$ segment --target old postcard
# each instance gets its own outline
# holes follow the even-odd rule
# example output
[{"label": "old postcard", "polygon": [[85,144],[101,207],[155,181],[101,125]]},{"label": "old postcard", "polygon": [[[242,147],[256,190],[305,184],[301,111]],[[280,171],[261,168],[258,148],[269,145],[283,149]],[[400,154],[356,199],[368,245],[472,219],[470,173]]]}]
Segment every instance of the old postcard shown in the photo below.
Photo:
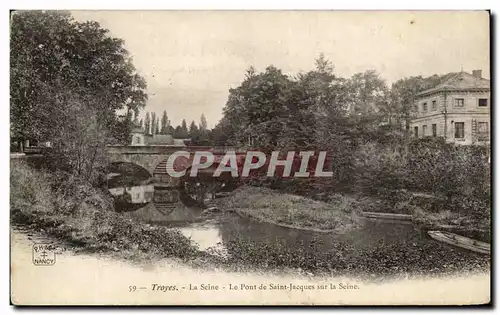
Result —
[{"label": "old postcard", "polygon": [[15,305],[469,305],[490,304],[491,232],[491,159],[490,14],[484,11],[12,11],[10,19],[10,219],[11,303]]}]

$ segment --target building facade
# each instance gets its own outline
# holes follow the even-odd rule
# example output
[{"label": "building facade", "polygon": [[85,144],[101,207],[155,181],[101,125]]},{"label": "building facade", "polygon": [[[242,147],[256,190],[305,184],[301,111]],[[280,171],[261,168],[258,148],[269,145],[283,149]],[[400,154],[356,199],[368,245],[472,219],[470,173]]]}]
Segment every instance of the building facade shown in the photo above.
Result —
[{"label": "building facade", "polygon": [[415,115],[411,122],[410,126],[413,136],[420,138],[425,137],[443,137],[446,141],[465,145],[490,143],[490,81],[481,77],[481,70],[474,70],[472,74],[461,71],[443,83],[431,89],[425,90],[418,94],[414,104]]}]

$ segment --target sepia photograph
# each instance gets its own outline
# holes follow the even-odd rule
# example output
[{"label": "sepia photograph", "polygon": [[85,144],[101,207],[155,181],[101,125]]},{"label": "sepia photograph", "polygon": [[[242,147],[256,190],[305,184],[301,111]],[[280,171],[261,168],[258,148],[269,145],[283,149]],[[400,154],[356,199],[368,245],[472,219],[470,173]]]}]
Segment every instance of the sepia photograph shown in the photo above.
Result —
[{"label": "sepia photograph", "polygon": [[257,11],[145,10],[11,10],[9,19],[10,161],[10,303],[17,306],[100,305],[172,306],[177,305],[345,305],[486,305],[491,303],[492,185],[492,105],[490,58],[490,11],[376,11],[290,10]]}]

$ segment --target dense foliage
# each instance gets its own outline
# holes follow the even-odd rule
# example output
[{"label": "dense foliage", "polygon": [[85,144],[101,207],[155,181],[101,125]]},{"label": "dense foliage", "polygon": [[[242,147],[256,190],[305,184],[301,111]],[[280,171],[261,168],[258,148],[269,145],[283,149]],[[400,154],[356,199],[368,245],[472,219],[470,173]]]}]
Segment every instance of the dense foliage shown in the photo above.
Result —
[{"label": "dense foliage", "polygon": [[265,185],[289,192],[310,196],[322,196],[338,192],[360,193],[387,197],[392,192],[400,190],[430,193],[446,200],[447,209],[477,214],[485,218],[489,216],[490,200],[490,170],[488,161],[489,147],[477,146],[457,146],[436,138],[412,139],[407,129],[414,114],[413,104],[418,92],[435,86],[447,80],[453,73],[440,76],[403,78],[397,81],[389,88],[384,80],[373,70],[355,74],[349,78],[342,78],[335,75],[331,63],[321,54],[314,70],[294,76],[287,75],[272,65],[259,73],[252,66],[248,69],[240,86],[230,90],[223,117],[212,133],[216,144],[222,143],[245,148],[256,148],[260,150],[327,150],[329,159],[326,168],[334,173],[333,178],[273,180],[265,178],[254,184]]},{"label": "dense foliage", "polygon": [[50,141],[62,159],[58,163],[65,165],[80,175],[90,177],[104,145],[108,143],[129,143],[132,113],[137,113],[145,104],[147,97],[145,92],[146,84],[144,79],[138,75],[122,40],[110,36],[108,30],[104,29],[96,22],[76,22],[67,11],[14,11],[11,17],[10,57],[11,135],[13,139],[28,139],[38,142]]}]

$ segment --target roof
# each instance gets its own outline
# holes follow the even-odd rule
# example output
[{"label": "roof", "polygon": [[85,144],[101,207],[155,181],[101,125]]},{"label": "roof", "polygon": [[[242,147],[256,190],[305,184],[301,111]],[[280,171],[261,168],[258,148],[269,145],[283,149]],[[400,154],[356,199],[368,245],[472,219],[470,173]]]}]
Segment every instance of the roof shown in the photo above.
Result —
[{"label": "roof", "polygon": [[433,88],[422,91],[417,95],[422,95],[440,91],[445,91],[468,90],[490,90],[490,80],[485,79],[476,77],[471,74],[462,71],[452,76],[444,82],[440,84]]},{"label": "roof", "polygon": [[172,136],[173,135],[154,134],[155,135],[145,137],[145,144],[148,145],[172,145],[174,144],[174,140]]}]

